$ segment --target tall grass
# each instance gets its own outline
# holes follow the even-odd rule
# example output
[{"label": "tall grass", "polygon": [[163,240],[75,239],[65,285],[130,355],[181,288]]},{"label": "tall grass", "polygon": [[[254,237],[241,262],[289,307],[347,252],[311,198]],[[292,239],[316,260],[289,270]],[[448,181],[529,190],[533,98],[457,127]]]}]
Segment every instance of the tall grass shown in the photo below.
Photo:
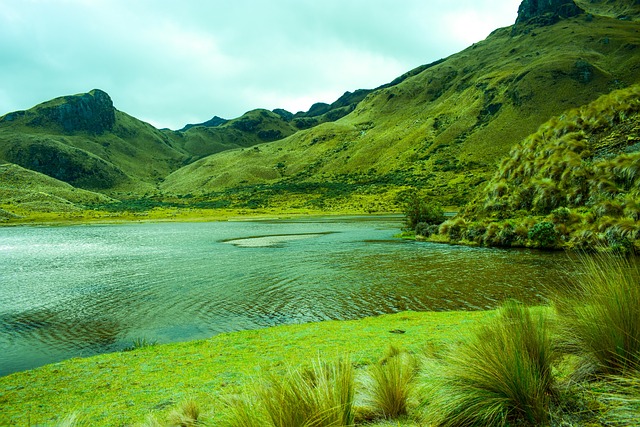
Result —
[{"label": "tall grass", "polygon": [[253,396],[245,395],[239,395],[225,399],[226,412],[226,416],[224,420],[221,424],[222,427],[263,427],[271,425],[266,421],[263,408],[259,404]]},{"label": "tall grass", "polygon": [[427,364],[424,403],[426,421],[435,426],[460,426],[465,425],[502,426],[516,420],[534,424],[544,424],[548,417],[548,404],[554,392],[554,382],[550,365],[555,354],[544,315],[533,313],[527,308],[515,302],[508,302],[499,310],[497,319],[485,325],[467,340],[449,351],[439,360],[433,360]]},{"label": "tall grass", "polygon": [[590,373],[616,375],[623,375],[630,369],[634,370],[640,368],[640,270],[637,263],[623,256],[609,253],[580,256],[581,270],[571,288],[556,297],[555,305],[558,313],[561,335],[566,346],[571,351],[583,357],[583,371]]},{"label": "tall grass", "polygon": [[273,426],[278,427],[327,427],[350,426],[354,424],[354,373],[350,361],[343,359],[333,363],[316,362],[310,369],[293,371],[283,377],[270,374],[267,378],[265,386],[259,391],[259,398]]},{"label": "tall grass", "polygon": [[396,418],[407,414],[410,398],[414,389],[418,371],[417,361],[414,355],[399,351],[391,346],[387,356],[378,363],[371,366],[367,383],[368,398],[369,404],[376,414],[384,418]]},{"label": "tall grass", "polygon": [[638,425],[640,418],[640,372],[636,371],[625,377],[617,377],[612,379],[612,381],[602,385],[600,389],[594,393],[596,398],[603,404],[605,409],[599,418],[606,426],[627,426]]}]

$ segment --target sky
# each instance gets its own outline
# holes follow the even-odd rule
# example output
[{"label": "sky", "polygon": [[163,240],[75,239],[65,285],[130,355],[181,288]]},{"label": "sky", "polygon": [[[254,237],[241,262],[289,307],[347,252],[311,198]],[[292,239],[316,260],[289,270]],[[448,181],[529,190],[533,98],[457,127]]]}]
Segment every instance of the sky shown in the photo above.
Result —
[{"label": "sky", "polygon": [[28,108],[55,97],[87,92],[97,87],[110,95],[116,108],[160,128],[178,129],[189,123],[201,123],[215,116],[231,119],[255,108],[283,108],[292,112],[305,111],[315,102],[332,103],[346,91],[375,88],[418,66],[449,56],[485,38],[494,30],[515,23],[519,0],[0,0],[0,114]]}]

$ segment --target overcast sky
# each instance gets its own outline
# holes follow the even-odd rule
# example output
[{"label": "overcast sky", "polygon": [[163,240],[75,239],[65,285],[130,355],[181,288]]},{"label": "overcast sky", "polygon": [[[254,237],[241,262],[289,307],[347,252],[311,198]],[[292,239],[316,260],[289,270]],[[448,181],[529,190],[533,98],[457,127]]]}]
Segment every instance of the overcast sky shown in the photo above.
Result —
[{"label": "overcast sky", "polygon": [[315,102],[333,102],[346,91],[377,87],[416,67],[453,54],[486,37],[492,30],[514,24],[521,0],[15,0],[0,0],[0,114],[28,108],[57,96],[82,93],[98,87],[110,94],[116,108],[159,127],[180,128],[186,124],[203,122],[215,115],[232,119],[253,108],[284,108],[292,112],[305,111]]}]

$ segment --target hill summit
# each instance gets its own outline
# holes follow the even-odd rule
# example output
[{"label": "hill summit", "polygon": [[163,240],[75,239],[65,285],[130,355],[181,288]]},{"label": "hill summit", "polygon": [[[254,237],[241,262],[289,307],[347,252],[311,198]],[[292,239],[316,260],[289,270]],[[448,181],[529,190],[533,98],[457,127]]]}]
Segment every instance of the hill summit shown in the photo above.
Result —
[{"label": "hill summit", "polygon": [[551,24],[561,19],[574,17],[585,12],[572,0],[524,0],[519,7],[516,24],[529,22],[532,20],[537,20],[537,23]]},{"label": "hill summit", "polygon": [[112,130],[115,123],[115,112],[112,100],[107,93],[97,88],[85,94],[70,96],[66,96],[41,104],[33,110],[10,113],[0,118],[0,122],[10,122],[18,118],[26,118],[28,126],[34,127],[53,126],[58,128],[62,133],[71,134],[78,132],[86,132],[96,135]]}]

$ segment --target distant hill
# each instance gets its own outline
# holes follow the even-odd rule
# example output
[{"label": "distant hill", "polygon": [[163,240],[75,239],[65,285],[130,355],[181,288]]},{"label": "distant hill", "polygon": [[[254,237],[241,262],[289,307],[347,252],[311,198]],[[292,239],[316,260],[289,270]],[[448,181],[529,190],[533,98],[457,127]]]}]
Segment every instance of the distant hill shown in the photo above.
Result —
[{"label": "distant hill", "polygon": [[588,104],[599,96],[640,83],[640,5],[635,1],[556,0],[545,2],[526,0],[521,3],[517,24],[494,31],[488,38],[452,56],[414,69],[378,88],[347,92],[332,104],[316,103],[306,112],[255,109],[231,121],[217,117],[201,124],[187,125],[181,131],[159,130],[116,109],[108,95],[100,90],[54,99],[29,109],[0,116],[0,161],[38,172],[81,189],[98,192],[119,200],[153,199],[164,204],[249,208],[272,207],[362,211],[398,210],[409,191],[458,209],[474,198],[494,174],[501,159],[543,123],[569,109]]}]

